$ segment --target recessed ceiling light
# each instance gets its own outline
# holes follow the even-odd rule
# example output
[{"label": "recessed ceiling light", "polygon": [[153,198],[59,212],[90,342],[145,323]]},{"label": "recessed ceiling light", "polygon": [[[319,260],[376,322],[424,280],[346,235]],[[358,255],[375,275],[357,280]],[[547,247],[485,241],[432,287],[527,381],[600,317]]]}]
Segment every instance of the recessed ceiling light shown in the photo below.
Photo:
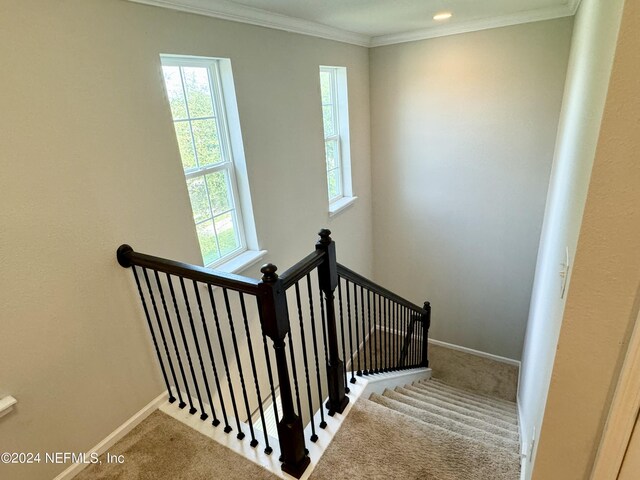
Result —
[{"label": "recessed ceiling light", "polygon": [[437,21],[441,21],[446,20],[452,17],[452,13],[450,12],[442,12],[435,15],[434,15],[433,19]]}]

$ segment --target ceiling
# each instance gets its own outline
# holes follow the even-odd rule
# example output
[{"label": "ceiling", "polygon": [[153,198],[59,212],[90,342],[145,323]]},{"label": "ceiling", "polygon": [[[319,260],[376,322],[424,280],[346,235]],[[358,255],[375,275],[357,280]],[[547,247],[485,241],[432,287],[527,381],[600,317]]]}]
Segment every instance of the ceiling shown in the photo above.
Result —
[{"label": "ceiling", "polygon": [[[305,34],[366,46],[384,45],[535,21],[574,15],[580,0],[346,0],[129,0],[134,2],[148,4]],[[453,12],[453,18],[438,22],[433,19],[434,14],[445,11]]]}]

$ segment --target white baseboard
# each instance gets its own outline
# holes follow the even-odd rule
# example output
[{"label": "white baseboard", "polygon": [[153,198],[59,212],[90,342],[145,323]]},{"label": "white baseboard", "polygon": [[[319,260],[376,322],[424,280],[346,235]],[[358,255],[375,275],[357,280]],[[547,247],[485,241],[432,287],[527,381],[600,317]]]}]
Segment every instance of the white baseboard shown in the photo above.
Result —
[{"label": "white baseboard", "polygon": [[[167,400],[167,393],[164,392],[153,400],[121,425],[104,439],[90,450],[87,454],[88,457],[93,453],[101,455],[126,435],[145,419],[154,411]],[[56,480],[68,480],[74,477],[90,464],[86,463],[74,463],[53,479]]]},{"label": "white baseboard", "polygon": [[458,345],[445,342],[429,338],[428,341],[431,344],[444,347],[485,358],[493,360],[499,362],[515,366],[520,367],[521,362],[517,360],[488,353],[476,350]]}]

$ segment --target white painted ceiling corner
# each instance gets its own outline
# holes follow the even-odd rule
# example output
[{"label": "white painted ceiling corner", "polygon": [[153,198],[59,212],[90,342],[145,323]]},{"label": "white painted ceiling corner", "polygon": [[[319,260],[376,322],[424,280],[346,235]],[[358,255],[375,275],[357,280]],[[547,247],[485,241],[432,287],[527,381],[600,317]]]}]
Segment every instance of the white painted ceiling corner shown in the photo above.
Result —
[{"label": "white painted ceiling corner", "polygon": [[[436,24],[425,12],[438,12],[437,8],[425,4],[424,0],[403,0],[399,3],[381,0],[325,0],[321,2],[293,0],[128,0],[132,2],[160,7],[301,34],[367,47],[376,47],[507,26],[571,16],[575,15],[581,0],[519,0],[524,9],[516,11],[506,11],[501,0],[487,0],[482,4],[483,14],[473,10],[469,3],[459,0],[449,0],[447,4],[454,13],[454,20]],[[393,21],[391,12],[400,12]],[[426,25],[422,28],[414,28],[420,22]],[[396,9],[402,5],[402,12]],[[362,15],[366,11],[371,15]]]}]

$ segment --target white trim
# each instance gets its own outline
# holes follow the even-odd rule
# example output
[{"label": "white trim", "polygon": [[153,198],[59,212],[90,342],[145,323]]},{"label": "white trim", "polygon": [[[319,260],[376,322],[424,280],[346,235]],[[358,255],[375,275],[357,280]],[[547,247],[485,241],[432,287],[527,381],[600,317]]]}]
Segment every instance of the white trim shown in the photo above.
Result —
[{"label": "white trim", "polygon": [[[87,457],[94,453],[101,455],[126,435],[145,419],[154,411],[158,409],[161,405],[167,401],[167,393],[164,392],[149,403],[120,426],[95,446],[87,453]],[[74,463],[54,478],[54,480],[68,480],[73,478],[89,465],[89,463]]]},{"label": "white trim", "polygon": [[482,19],[477,19],[430,27],[413,31],[371,37],[367,35],[332,27],[316,22],[267,11],[226,0],[129,0],[130,2],[160,7],[232,21],[322,38],[365,47],[374,47],[420,40],[507,26],[565,17],[575,15],[581,0],[568,0],[565,5],[555,6]]},{"label": "white trim", "polygon": [[6,396],[1,399],[0,400],[0,417],[2,417],[10,412],[13,408],[17,401],[14,397],[10,396]]},{"label": "white trim", "polygon": [[355,203],[358,198],[357,196],[345,196],[329,204],[329,217],[333,217]]},{"label": "white trim", "polygon": [[376,36],[371,39],[370,46],[375,47],[421,40],[503,27],[572,16],[576,13],[573,5],[568,4],[545,8],[486,18],[477,19],[442,25],[401,33]]},{"label": "white trim", "polygon": [[315,22],[271,12],[261,9],[223,0],[128,0],[132,2],[161,7],[233,21],[322,38],[367,47],[371,41],[369,36],[332,27]]},{"label": "white trim", "polygon": [[517,360],[488,353],[457,345],[429,338],[428,341],[431,344],[448,348],[470,354],[490,359],[499,362],[515,366],[520,367],[521,362]]},{"label": "white trim", "polygon": [[237,273],[242,271],[264,258],[268,252],[265,250],[245,250],[245,251],[236,256],[224,263],[214,268],[215,271],[221,271],[227,273]]},{"label": "white trim", "polygon": [[634,327],[616,389],[591,475],[591,480],[607,480],[617,478],[640,410],[640,313],[639,313]]}]

